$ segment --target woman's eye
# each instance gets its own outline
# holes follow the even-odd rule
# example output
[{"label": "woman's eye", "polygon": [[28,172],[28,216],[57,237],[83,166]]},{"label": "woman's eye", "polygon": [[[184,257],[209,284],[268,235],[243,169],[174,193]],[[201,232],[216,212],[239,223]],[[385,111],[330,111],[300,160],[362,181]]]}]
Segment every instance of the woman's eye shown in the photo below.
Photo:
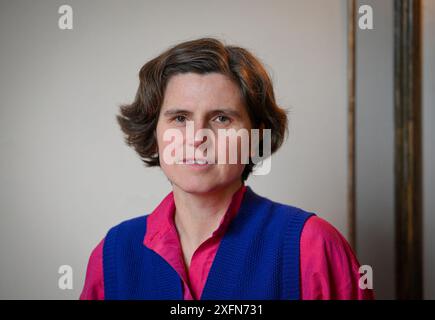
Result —
[{"label": "woman's eye", "polygon": [[186,117],[181,115],[179,115],[175,117],[174,120],[178,123],[184,123],[186,119]]},{"label": "woman's eye", "polygon": [[221,116],[216,117],[217,122],[222,123],[228,123],[230,119],[226,116],[225,116],[219,115]]}]

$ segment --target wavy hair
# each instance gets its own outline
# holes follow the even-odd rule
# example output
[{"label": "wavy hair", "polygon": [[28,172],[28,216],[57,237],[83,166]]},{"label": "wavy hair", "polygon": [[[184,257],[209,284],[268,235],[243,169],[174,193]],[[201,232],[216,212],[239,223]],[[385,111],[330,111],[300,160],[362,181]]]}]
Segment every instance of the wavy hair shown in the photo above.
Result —
[{"label": "wavy hair", "polygon": [[[280,148],[288,133],[287,122],[287,111],[281,108],[276,103],[271,79],[259,59],[245,49],[240,47],[227,45],[214,38],[200,38],[175,45],[143,65],[139,73],[140,81],[134,101],[130,104],[121,105],[117,120],[125,136],[125,142],[137,152],[146,166],[160,166],[157,143],[156,130],[158,120],[166,86],[170,78],[176,74],[192,72],[197,74],[220,73],[227,76],[238,84],[246,108],[252,124],[252,128],[258,128],[271,129],[271,151],[270,155]],[[244,182],[253,170],[254,164],[251,160],[246,165],[241,177]],[[260,133],[260,152],[264,157],[262,146]]]}]

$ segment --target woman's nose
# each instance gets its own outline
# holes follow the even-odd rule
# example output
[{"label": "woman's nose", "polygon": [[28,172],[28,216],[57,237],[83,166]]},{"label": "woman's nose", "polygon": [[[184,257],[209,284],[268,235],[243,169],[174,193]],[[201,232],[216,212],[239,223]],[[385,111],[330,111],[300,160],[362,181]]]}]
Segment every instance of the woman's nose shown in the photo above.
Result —
[{"label": "woman's nose", "polygon": [[207,138],[206,136],[201,136],[197,137],[195,133],[195,139],[194,144],[193,144],[195,148],[198,148],[201,144],[205,142]]},{"label": "woman's nose", "polygon": [[208,129],[206,121],[199,121],[197,120],[187,124],[186,138],[186,142],[190,145],[192,145],[196,148],[206,141],[207,139],[206,135],[208,134],[206,129]]}]

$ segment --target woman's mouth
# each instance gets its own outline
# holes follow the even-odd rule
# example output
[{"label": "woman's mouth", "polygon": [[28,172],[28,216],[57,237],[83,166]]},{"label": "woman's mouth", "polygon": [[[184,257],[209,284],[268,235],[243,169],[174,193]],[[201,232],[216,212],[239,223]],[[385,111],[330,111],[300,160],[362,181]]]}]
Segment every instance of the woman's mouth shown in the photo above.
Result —
[{"label": "woman's mouth", "polygon": [[182,159],[184,160],[180,160],[176,161],[176,164],[186,165],[192,168],[206,168],[210,166],[211,164],[205,159]]}]

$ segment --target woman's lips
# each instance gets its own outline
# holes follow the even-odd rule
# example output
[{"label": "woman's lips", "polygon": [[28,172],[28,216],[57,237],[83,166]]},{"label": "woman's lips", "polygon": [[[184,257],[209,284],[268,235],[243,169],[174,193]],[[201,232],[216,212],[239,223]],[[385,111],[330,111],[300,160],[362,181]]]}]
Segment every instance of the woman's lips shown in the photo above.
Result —
[{"label": "woman's lips", "polygon": [[205,159],[194,159],[196,160],[190,159],[182,159],[184,160],[180,160],[176,161],[176,164],[179,164],[186,165],[192,168],[206,168],[212,165]]}]

